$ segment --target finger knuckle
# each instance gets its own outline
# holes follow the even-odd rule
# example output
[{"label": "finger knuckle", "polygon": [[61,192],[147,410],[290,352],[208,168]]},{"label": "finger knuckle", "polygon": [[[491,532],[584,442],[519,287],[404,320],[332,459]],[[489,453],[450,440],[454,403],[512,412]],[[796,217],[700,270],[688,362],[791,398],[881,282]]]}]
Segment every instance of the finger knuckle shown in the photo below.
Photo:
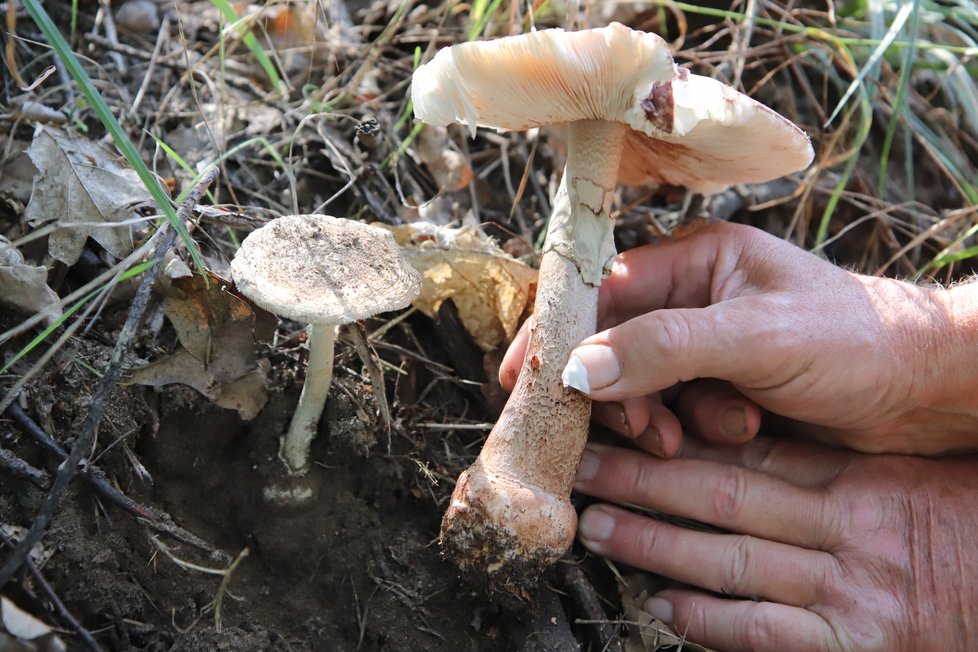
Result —
[{"label": "finger knuckle", "polygon": [[745,610],[737,628],[739,642],[742,649],[752,650],[765,649],[778,649],[774,647],[782,637],[782,632],[778,623],[771,612],[764,603],[754,603]]},{"label": "finger knuckle", "polygon": [[750,538],[746,536],[740,535],[732,538],[722,557],[721,576],[721,593],[746,597],[753,597],[745,594],[745,579],[748,575],[751,558]]},{"label": "finger knuckle", "polygon": [[747,489],[747,480],[746,471],[740,467],[728,465],[716,476],[712,486],[709,491],[709,503],[719,526],[734,522],[741,512],[745,501]]},{"label": "finger knuckle", "polygon": [[656,471],[658,467],[642,457],[636,456],[631,456],[617,468],[624,490],[624,498],[633,502],[639,502],[649,495],[650,489],[662,483],[656,476]]},{"label": "finger knuckle", "polygon": [[650,564],[654,561],[662,559],[663,553],[662,529],[654,521],[650,521],[647,526],[642,528],[636,538],[636,554],[638,562]]},{"label": "finger knuckle", "polygon": [[674,604],[673,623],[682,623],[684,632],[691,638],[697,640],[715,640],[724,634],[717,618],[714,617],[712,611],[700,600],[693,599]]},{"label": "finger knuckle", "polygon": [[[688,351],[691,337],[691,328],[689,322],[682,312],[673,310],[674,311],[665,311],[659,314],[660,320],[657,330],[660,350],[656,353],[663,357],[667,356],[682,359]],[[685,378],[681,380],[689,380]]]}]

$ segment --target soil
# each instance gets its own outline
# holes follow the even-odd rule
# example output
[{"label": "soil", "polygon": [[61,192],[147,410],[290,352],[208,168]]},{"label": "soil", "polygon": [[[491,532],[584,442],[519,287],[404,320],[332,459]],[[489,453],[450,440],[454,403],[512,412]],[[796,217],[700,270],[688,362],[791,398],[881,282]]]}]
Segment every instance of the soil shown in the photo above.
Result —
[{"label": "soil", "polygon": [[[615,238],[620,252],[681,232],[708,218],[748,222],[861,272],[911,276],[943,252],[972,244],[960,182],[901,136],[894,140],[886,194],[874,197],[886,122],[875,122],[866,146],[856,146],[858,119],[849,113],[826,120],[858,70],[818,35],[835,30],[838,4],[798,11],[776,3],[759,3],[766,20],[742,32],[738,22],[701,12],[641,3],[430,3],[372,0],[260,3],[267,14],[252,23],[286,82],[278,86],[210,0],[108,2],[49,0],[44,4],[145,162],[175,196],[195,179],[168,151],[174,151],[192,168],[220,160],[220,177],[188,221],[215,294],[196,276],[198,304],[185,307],[180,328],[164,315],[165,293],[157,287],[123,366],[127,373],[174,355],[194,318],[224,291],[228,261],[246,233],[280,214],[322,212],[391,225],[427,220],[442,225],[476,225],[532,266],[563,164],[565,144],[559,130],[527,134],[414,127],[408,88],[416,64],[451,43],[556,26],[575,28],[617,21],[665,35],[682,64],[703,75],[740,79],[741,89],[790,118],[814,138],[818,163],[806,174],[703,198],[672,187],[621,190]],[[276,449],[297,402],[305,368],[303,325],[272,319],[260,338],[241,330],[227,305],[213,333],[198,331],[197,346],[221,354],[199,369],[228,381],[259,367],[267,398],[253,419],[185,384],[137,385],[126,374],[113,390],[86,467],[121,495],[172,520],[183,539],[162,533],[152,513],[127,511],[77,476],[31,558],[51,591],[24,569],[2,588],[4,597],[54,627],[71,650],[91,649],[58,611],[55,595],[104,650],[265,651],[511,651],[618,650],[626,613],[626,569],[574,549],[542,582],[533,603],[506,604],[459,576],[439,552],[437,531],[457,475],[474,460],[504,398],[495,378],[503,346],[487,355],[473,343],[447,301],[436,316],[390,314],[361,325],[367,333],[387,328],[364,363],[348,336],[339,337],[334,379],[309,473],[300,480],[286,478]],[[150,233],[142,223],[120,241],[95,242],[110,229],[94,230],[77,260],[59,263],[25,217],[38,181],[56,182],[68,173],[38,173],[25,154],[44,124],[72,143],[109,143],[105,126],[45,43],[47,39],[20,3],[12,3],[0,39],[10,57],[0,69],[0,234],[14,242],[31,265],[46,266],[49,291],[63,299],[120,262],[110,247],[142,244]],[[73,448],[130,308],[136,278],[121,283],[20,392],[16,405],[65,450]],[[10,410],[0,415],[0,539],[20,539],[38,514],[60,462],[33,439],[23,419]],[[928,75],[913,80],[911,109],[929,97],[941,124],[963,114]],[[64,325],[0,377],[1,399],[64,331]],[[898,74],[885,59],[879,68],[880,104],[898,98]],[[978,269],[973,256],[933,270],[934,278],[948,283]],[[0,365],[27,346],[41,329],[33,328],[1,344]],[[148,23],[119,17],[121,5],[150,10]],[[0,307],[0,334],[27,317]],[[974,161],[975,140],[964,132],[953,141]],[[185,241],[170,253],[189,267],[195,265]],[[914,182],[907,190],[905,163],[912,152]],[[629,650],[668,649],[655,639]],[[812,30],[783,32],[781,20]],[[853,146],[861,158],[845,177]],[[121,158],[107,147],[102,166]],[[496,13],[480,23],[475,7]],[[16,68],[25,83],[7,77]],[[891,105],[879,115],[902,113]]]},{"label": "soil", "polygon": [[[277,456],[278,436],[285,429],[299,395],[296,384],[275,392],[257,418],[245,423],[234,410],[220,408],[192,388],[172,384],[160,390],[134,385],[122,386],[112,396],[99,437],[97,466],[130,498],[168,513],[176,523],[223,553],[211,555],[152,531],[138,520],[104,501],[77,479],[42,542],[43,573],[72,613],[108,650],[340,650],[463,650],[572,649],[539,647],[552,638],[576,647],[555,592],[515,611],[457,577],[453,566],[440,557],[437,541],[440,516],[455,474],[472,459],[473,453],[444,460],[448,447],[477,451],[482,433],[474,432],[468,442],[449,441],[443,434],[394,423],[387,452],[387,433],[378,418],[373,390],[359,375],[342,370],[354,357],[341,340],[340,365],[314,450],[312,470],[300,480],[289,480]],[[41,378],[24,392],[27,412],[68,449],[89,408],[89,397],[98,379],[79,360],[97,368],[109,360],[110,346],[88,339],[76,353],[77,357]],[[30,523],[46,494],[46,488],[8,474],[0,475],[0,517],[3,523]],[[9,419],[0,423],[2,443],[27,462],[55,473],[55,467]],[[488,418],[487,409],[455,385],[445,385],[442,404],[479,410]],[[312,491],[309,500],[282,503],[266,498],[267,487],[291,485]],[[18,598],[43,613],[45,607],[35,585],[24,579]],[[240,554],[240,559],[223,588],[221,572]],[[215,603],[222,594],[218,625]],[[420,318],[414,326],[434,328]],[[141,476],[132,460],[145,465]]]}]

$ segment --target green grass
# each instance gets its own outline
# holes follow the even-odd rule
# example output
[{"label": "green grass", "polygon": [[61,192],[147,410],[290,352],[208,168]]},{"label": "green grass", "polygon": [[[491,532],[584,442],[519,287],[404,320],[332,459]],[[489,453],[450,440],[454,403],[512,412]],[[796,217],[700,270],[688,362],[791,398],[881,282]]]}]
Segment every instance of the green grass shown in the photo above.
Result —
[{"label": "green grass", "polygon": [[[280,93],[283,98],[288,96],[288,90],[276,67],[251,30],[251,25],[254,20],[254,15],[239,17],[228,0],[210,0],[211,4],[218,10],[224,19],[228,21],[230,30],[238,34],[243,42],[255,58],[274,88]],[[221,42],[223,48],[223,36]]]},{"label": "green grass", "polygon": [[[833,5],[834,14],[825,13],[829,5],[809,6],[810,10],[779,14],[777,3],[749,17],[737,11],[668,0],[653,0],[653,4],[738,25],[750,23],[770,30],[765,38],[793,37],[785,43],[797,57],[808,59],[799,69],[817,60],[816,68],[826,72],[828,87],[816,89],[826,97],[835,97],[820,136],[819,162],[831,161],[830,167],[818,169],[809,182],[823,186],[832,183],[813,226],[812,248],[821,252],[833,234],[851,220],[838,212],[846,193],[870,185],[873,202],[880,207],[934,197],[934,187],[923,188],[920,179],[931,179],[935,172],[959,193],[963,207],[978,205],[978,168],[966,158],[956,127],[970,129],[972,142],[978,135],[978,14],[972,0],[939,3],[935,0],[896,0],[892,2],[853,0]],[[964,220],[940,237],[952,243],[927,259],[919,271],[928,272],[978,256],[978,227]],[[920,91],[922,81],[933,90]],[[958,200],[939,195],[948,204]]]},{"label": "green grass", "polygon": [[70,47],[38,0],[24,0],[24,6],[40,29],[78,87],[87,102],[113,140],[116,146],[139,177],[163,214],[180,236],[197,268],[203,270],[205,265],[198,248],[178,216],[176,209],[156,175],[152,173],[121,126]]}]

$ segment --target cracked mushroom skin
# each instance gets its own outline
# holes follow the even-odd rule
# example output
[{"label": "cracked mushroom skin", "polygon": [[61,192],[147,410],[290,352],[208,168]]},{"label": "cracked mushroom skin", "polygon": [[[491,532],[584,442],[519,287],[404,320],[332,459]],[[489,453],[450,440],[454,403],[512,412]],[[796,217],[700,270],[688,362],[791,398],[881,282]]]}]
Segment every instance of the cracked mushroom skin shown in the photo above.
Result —
[{"label": "cracked mushroom skin", "polygon": [[421,291],[421,277],[402,257],[392,234],[387,230],[352,220],[324,215],[290,215],[277,218],[249,235],[242,243],[231,264],[231,275],[239,291],[260,306],[280,316],[307,323],[309,358],[306,377],[289,429],[281,441],[279,456],[292,476],[302,475],[307,471],[310,446],[318,431],[318,425],[332,379],[334,341],[337,328],[342,325],[407,306]]},{"label": "cracked mushroom skin", "polygon": [[441,527],[441,547],[463,572],[483,575],[494,590],[519,597],[530,595],[540,573],[572,545],[577,515],[568,498],[588,434],[591,401],[562,382],[561,373],[574,346],[596,330],[598,288],[615,255],[611,209],[617,183],[683,185],[697,192],[716,192],[734,183],[762,182],[805,168],[814,156],[808,137],[787,119],[722,83],[677,68],[662,38],[614,23],[608,27],[574,32],[552,29],[490,41],[464,43],[442,50],[413,74],[412,99],[417,117],[428,124],[445,125],[454,122],[466,125],[473,136],[478,125],[507,132],[564,123],[568,134],[568,157],[543,248],[533,326],[518,382],[476,462],[461,475]]}]

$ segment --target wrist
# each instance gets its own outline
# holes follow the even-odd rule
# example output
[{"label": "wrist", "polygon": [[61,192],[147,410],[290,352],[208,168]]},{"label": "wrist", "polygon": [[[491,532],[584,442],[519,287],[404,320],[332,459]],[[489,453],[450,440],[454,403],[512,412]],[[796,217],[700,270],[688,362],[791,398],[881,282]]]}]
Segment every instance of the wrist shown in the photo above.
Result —
[{"label": "wrist", "polygon": [[947,288],[930,290],[932,307],[926,325],[928,332],[924,340],[925,346],[918,350],[919,364],[913,382],[921,389],[922,399],[919,405],[928,416],[927,430],[937,437],[948,438],[948,450],[978,450],[978,281]]},{"label": "wrist", "polygon": [[[969,414],[978,425],[978,282],[971,282],[953,287],[946,291],[947,312],[950,331],[947,336],[947,350],[944,357],[948,360],[948,372],[945,379],[948,389],[946,401],[955,405],[963,412]],[[975,433],[978,438],[978,428]]]}]

